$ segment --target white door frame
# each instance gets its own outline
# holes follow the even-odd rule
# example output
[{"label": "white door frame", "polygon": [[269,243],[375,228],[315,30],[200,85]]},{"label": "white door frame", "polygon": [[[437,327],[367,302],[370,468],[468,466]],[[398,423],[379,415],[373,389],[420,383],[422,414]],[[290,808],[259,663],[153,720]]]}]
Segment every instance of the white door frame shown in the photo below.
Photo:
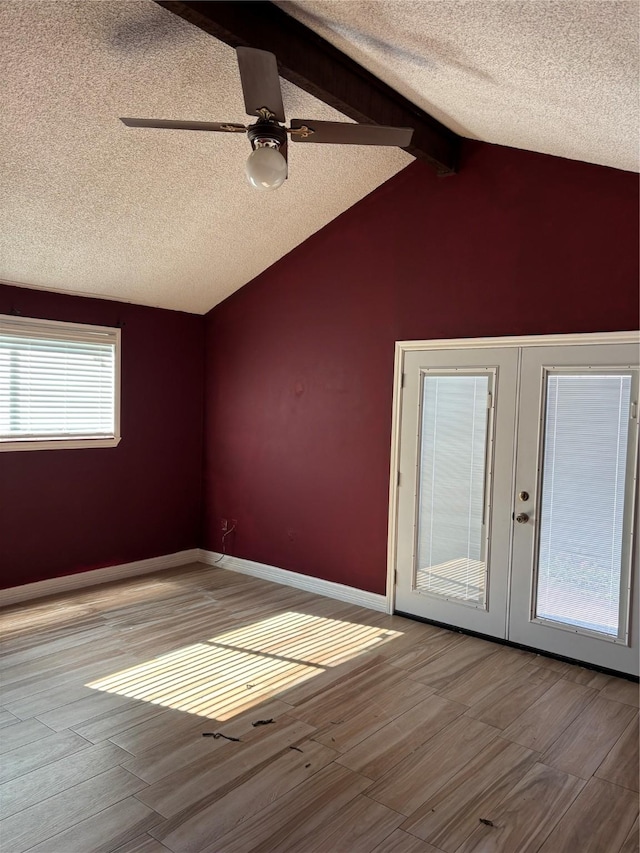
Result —
[{"label": "white door frame", "polygon": [[425,351],[447,349],[457,349],[535,346],[559,346],[613,344],[633,344],[640,345],[640,331],[621,331],[572,334],[561,334],[530,336],[513,336],[489,338],[471,338],[400,341],[395,345],[390,472],[386,595],[388,613],[393,613],[395,605],[395,575],[397,564],[398,482],[400,458],[400,434],[402,403],[402,388],[406,354],[415,351]]}]

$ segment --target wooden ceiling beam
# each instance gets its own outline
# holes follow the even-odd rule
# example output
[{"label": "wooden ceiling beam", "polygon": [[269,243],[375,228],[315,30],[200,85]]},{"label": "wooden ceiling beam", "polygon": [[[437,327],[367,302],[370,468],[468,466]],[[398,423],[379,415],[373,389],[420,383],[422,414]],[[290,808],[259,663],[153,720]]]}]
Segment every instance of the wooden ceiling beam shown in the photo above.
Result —
[{"label": "wooden ceiling beam", "polygon": [[271,51],[277,57],[280,76],[358,122],[395,126],[414,127],[412,144],[404,150],[434,167],[439,175],[455,174],[457,168],[460,137],[398,93],[321,37],[270,2],[249,0],[154,0],[158,4],[232,47],[245,46]]}]

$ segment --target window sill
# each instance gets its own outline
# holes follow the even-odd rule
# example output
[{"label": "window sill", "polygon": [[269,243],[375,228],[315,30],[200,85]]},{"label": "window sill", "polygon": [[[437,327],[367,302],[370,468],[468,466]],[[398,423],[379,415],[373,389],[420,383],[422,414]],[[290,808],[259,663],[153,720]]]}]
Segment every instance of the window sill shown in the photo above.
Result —
[{"label": "window sill", "polygon": [[0,452],[69,449],[105,448],[117,446],[121,440],[120,436],[108,438],[80,438],[82,437],[63,439],[31,439],[14,441],[12,440],[0,440]]}]

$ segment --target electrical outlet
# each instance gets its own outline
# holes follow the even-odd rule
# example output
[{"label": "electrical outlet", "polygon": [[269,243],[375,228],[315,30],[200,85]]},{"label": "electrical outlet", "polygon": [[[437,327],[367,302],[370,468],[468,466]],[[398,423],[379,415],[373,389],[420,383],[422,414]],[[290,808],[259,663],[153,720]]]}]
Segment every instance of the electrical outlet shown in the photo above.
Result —
[{"label": "electrical outlet", "polygon": [[221,522],[221,530],[223,533],[227,532],[229,525],[228,519],[222,517]]}]

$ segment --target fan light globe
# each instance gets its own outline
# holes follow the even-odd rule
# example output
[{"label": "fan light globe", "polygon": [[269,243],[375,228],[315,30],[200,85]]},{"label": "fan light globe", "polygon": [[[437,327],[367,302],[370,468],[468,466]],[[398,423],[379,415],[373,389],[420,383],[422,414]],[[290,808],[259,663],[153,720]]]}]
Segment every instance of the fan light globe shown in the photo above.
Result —
[{"label": "fan light globe", "polygon": [[272,190],[281,186],[287,176],[287,164],[285,158],[276,148],[266,147],[256,147],[249,156],[246,163],[246,175],[249,182],[254,188],[261,190]]}]

